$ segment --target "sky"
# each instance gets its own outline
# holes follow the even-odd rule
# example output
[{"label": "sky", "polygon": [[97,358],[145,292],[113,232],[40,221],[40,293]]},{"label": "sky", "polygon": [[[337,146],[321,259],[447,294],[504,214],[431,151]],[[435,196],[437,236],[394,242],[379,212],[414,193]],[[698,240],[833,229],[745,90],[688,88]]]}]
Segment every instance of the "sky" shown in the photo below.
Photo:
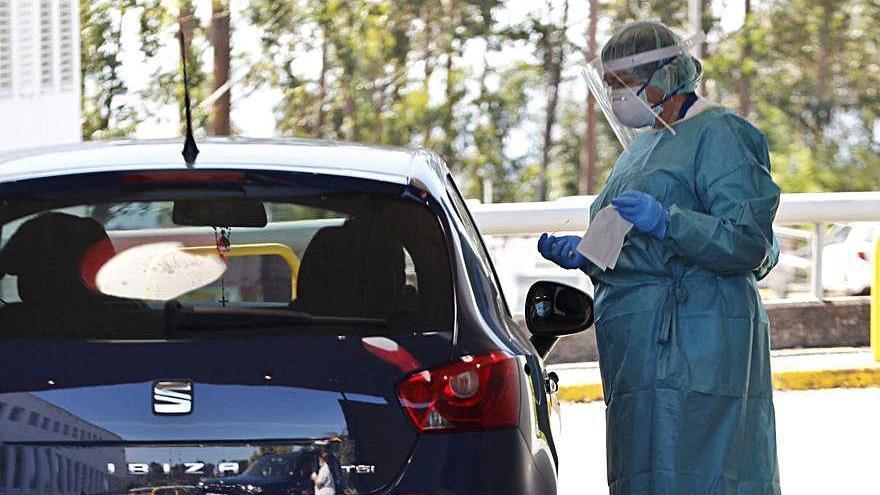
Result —
[{"label": "sky", "polygon": [[[280,91],[267,88],[254,90],[245,88],[240,84],[232,84],[232,124],[240,135],[250,137],[271,137],[276,135],[274,108],[281,97]],[[124,18],[122,74],[132,94],[144,89],[149,85],[151,75],[161,68],[167,69],[177,64],[178,52],[174,30],[169,31],[167,38],[173,42],[164,47],[158,60],[146,61],[140,52],[137,34],[138,22],[135,14]],[[247,0],[231,0],[233,31],[233,56],[231,74],[233,79],[244,75],[253,61],[259,57],[259,31],[242,20],[242,13],[248,4]],[[145,107],[144,100],[132,95],[126,103],[140,109],[148,118],[138,126],[135,137],[143,139],[177,136],[178,131],[178,115],[175,105]],[[516,24],[526,19],[529,14],[535,12],[544,15],[560,15],[562,0],[552,0],[553,12],[549,13],[545,3],[528,0],[509,0],[497,13],[496,18],[508,24]],[[711,10],[720,17],[722,30],[727,33],[739,29],[743,20],[743,0],[712,0]],[[505,152],[511,156],[520,156],[532,150],[537,144],[538,119],[526,119],[528,123],[511,135],[511,147]],[[569,37],[579,46],[585,46],[588,1],[570,1],[569,20]],[[583,58],[569,58],[564,76],[568,82],[562,86],[562,98],[574,98],[586,91],[580,70]],[[519,60],[532,59],[531,46],[513,45],[498,52],[490,62],[498,68],[508,66]],[[303,53],[294,69],[304,75],[314,78],[320,64],[319,53]],[[471,43],[466,47],[462,61],[465,65],[477,68],[482,66],[483,46],[479,43]],[[210,0],[196,0],[196,15],[202,19],[210,18]],[[531,107],[523,110],[536,117],[541,111],[542,99],[535,98]],[[435,95],[442,94],[442,74],[437,73],[432,85]],[[600,23],[600,31],[610,33],[612,26]],[[210,72],[210,60],[206,60],[205,70]]]}]

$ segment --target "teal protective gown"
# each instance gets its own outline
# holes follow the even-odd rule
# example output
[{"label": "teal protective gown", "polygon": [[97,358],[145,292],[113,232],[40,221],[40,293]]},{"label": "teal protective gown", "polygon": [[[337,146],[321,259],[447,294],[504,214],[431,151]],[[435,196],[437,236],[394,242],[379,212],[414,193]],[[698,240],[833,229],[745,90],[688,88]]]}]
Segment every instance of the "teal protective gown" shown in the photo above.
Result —
[{"label": "teal protective gown", "polygon": [[780,494],[769,354],[769,323],[755,282],[775,266],[779,251],[771,228],[781,191],[771,178],[767,142],[757,129],[724,108],[711,107],[674,125],[676,136],[668,131],[642,132],[618,160],[607,183],[590,209],[591,218],[617,195],[628,190],[645,191],[670,210],[667,236],[661,241],[633,229],[626,240],[615,269],[603,272],[590,263],[585,269],[595,284],[596,330],[606,405],[608,474],[611,495],[767,495]]}]

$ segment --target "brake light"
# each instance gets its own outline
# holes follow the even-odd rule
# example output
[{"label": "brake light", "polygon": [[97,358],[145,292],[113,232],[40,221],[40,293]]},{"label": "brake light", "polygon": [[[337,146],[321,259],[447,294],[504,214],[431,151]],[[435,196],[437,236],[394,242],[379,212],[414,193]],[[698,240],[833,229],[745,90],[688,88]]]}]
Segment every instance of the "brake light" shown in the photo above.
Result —
[{"label": "brake light", "polygon": [[857,254],[859,258],[865,261],[868,261],[868,253],[864,251],[861,251],[857,253]]},{"label": "brake light", "polygon": [[245,172],[225,171],[190,171],[164,171],[132,172],[123,174],[123,183],[128,184],[159,184],[172,183],[177,184],[188,183],[243,183],[246,178]]},{"label": "brake light", "polygon": [[505,353],[498,351],[476,356],[465,356],[454,362],[437,368],[416,373],[403,380],[398,387],[399,399],[419,433],[437,433],[466,430],[512,427],[518,426],[520,390],[517,359]]}]

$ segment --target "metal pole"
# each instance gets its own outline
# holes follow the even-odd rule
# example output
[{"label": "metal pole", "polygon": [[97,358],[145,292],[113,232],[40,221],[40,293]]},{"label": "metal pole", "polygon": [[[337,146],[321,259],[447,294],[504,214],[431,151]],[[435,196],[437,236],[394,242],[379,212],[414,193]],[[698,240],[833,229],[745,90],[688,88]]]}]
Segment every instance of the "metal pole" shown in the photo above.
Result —
[{"label": "metal pole", "polygon": [[821,301],[824,297],[824,289],[822,279],[822,259],[823,243],[824,223],[814,223],[814,233],[811,244],[811,270],[812,292],[813,298]]},{"label": "metal pole", "polygon": [[484,173],[482,178],[483,180],[483,197],[482,202],[485,204],[490,204],[494,202],[494,190],[493,177],[488,173]]},{"label": "metal pole", "polygon": [[[703,31],[703,13],[705,0],[689,0],[689,21],[693,32],[698,33]],[[698,59],[703,60],[705,53],[705,43],[701,43],[697,48],[696,53]],[[699,90],[704,96],[707,95],[707,81],[704,77],[700,84]]]},{"label": "metal pole", "polygon": [[873,283],[871,289],[871,309],[870,328],[871,336],[870,341],[875,361],[880,362],[880,237],[876,237],[875,242],[873,256]]},{"label": "metal pole", "polygon": [[[689,22],[693,32],[698,32],[702,30],[702,11],[703,9],[702,0],[689,0]],[[697,50],[697,57],[702,59],[703,51],[702,43]]]}]

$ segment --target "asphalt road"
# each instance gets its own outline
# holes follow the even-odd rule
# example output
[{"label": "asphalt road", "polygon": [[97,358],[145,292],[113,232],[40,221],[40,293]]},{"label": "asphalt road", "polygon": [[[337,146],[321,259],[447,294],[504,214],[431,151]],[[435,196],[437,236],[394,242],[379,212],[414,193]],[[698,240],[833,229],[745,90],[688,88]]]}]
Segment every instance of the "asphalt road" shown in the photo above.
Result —
[{"label": "asphalt road", "polygon": [[[825,495],[829,494],[866,495],[880,495],[880,388],[862,389],[834,389],[775,393],[777,435],[783,495]],[[559,495],[584,495],[607,494],[605,464],[604,403],[597,402],[581,404],[563,404],[563,432],[559,447],[561,461],[559,487]]]}]

